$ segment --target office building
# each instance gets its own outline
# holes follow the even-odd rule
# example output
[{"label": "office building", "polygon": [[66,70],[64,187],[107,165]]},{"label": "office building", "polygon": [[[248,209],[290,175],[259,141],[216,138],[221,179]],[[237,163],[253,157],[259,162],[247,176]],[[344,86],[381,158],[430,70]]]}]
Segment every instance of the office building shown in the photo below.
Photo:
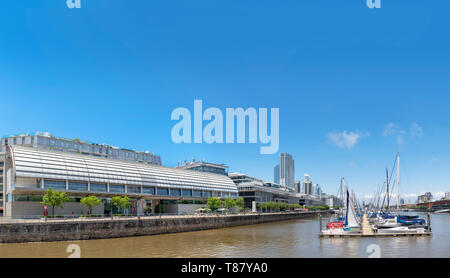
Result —
[{"label": "office building", "polygon": [[4,163],[4,181],[3,193],[6,197],[3,205],[4,215],[14,218],[33,217],[42,215],[43,207],[40,203],[43,195],[48,188],[54,190],[66,192],[71,199],[55,212],[62,215],[81,214],[88,209],[80,205],[80,199],[85,196],[94,195],[100,198],[103,203],[95,208],[94,214],[111,214],[111,197],[127,195],[132,201],[131,213],[140,216],[148,205],[155,212],[156,205],[169,201],[180,209],[179,201],[186,201],[205,200],[212,196],[236,198],[238,193],[237,188],[233,181],[225,175],[208,173],[135,162],[123,161],[88,155],[35,148],[16,145],[7,145]]},{"label": "office building", "polygon": [[312,195],[313,191],[312,185],[312,181],[310,180],[310,176],[307,174],[305,174],[304,177],[304,184],[303,182],[304,186],[303,185],[304,189],[304,194],[308,195]]},{"label": "office building", "polygon": [[[279,165],[276,166],[275,169],[279,168],[279,183],[280,184],[290,188],[294,189],[295,183],[295,172],[294,161],[291,155],[286,153],[281,153],[280,156],[280,161]],[[278,178],[276,175],[274,181]]]},{"label": "office building", "polygon": [[280,184],[280,166],[279,164],[275,166],[274,169],[274,183],[279,184]]},{"label": "office building", "polygon": [[302,192],[301,189],[301,183],[300,181],[296,181],[295,184],[295,192],[298,193]]}]

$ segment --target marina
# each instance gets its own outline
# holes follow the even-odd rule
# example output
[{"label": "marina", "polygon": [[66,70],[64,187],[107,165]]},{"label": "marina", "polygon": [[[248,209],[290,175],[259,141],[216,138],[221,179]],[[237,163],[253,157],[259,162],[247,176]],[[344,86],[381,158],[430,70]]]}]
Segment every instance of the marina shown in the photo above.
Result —
[{"label": "marina", "polygon": [[[404,214],[400,214],[399,204],[400,204],[399,192],[400,184],[400,154],[398,151],[391,173],[386,167],[386,179],[383,186],[380,188],[378,197],[373,199],[369,205],[361,205],[352,191],[352,194],[342,177],[339,190],[340,199],[345,201],[345,206],[337,211],[334,216],[332,215],[325,229],[322,229],[322,221],[320,221],[320,231],[319,236],[324,237],[387,237],[410,236],[427,236],[431,235],[431,219],[428,213],[427,220],[419,218],[419,215]],[[397,195],[396,211],[391,211],[390,201],[392,198],[392,194],[395,184],[397,190],[396,197]],[[396,167],[396,173],[393,171]]]}]

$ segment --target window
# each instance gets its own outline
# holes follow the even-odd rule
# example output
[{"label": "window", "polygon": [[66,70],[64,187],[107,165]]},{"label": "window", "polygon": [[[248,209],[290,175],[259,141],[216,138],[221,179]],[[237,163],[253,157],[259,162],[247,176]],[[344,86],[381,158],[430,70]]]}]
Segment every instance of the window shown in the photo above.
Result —
[{"label": "window", "polygon": [[125,186],[123,185],[110,185],[110,192],[120,193],[124,193],[125,191]]},{"label": "window", "polygon": [[192,196],[192,191],[191,190],[183,189],[182,192],[182,196],[184,196],[188,197]]},{"label": "window", "polygon": [[166,188],[157,188],[157,195],[166,196],[168,195],[168,189]]},{"label": "window", "polygon": [[155,188],[151,187],[143,187],[143,193],[145,194],[149,194],[154,195],[155,193]]},{"label": "window", "polygon": [[139,193],[141,192],[140,187],[136,186],[127,186],[127,192],[130,193]]},{"label": "window", "polygon": [[170,189],[170,195],[173,196],[180,196],[180,190],[178,189]]},{"label": "window", "polygon": [[107,190],[107,186],[108,185],[104,184],[91,183],[90,186],[90,191],[97,192],[106,192]]},{"label": "window", "polygon": [[80,191],[88,191],[88,185],[87,183],[73,182],[69,182],[69,190]]},{"label": "window", "polygon": [[193,190],[192,192],[192,196],[195,197],[201,197],[202,196],[201,191],[197,190]]},{"label": "window", "polygon": [[54,190],[66,190],[66,182],[64,181],[60,181],[44,180],[44,189],[52,188],[50,189]]},{"label": "window", "polygon": [[202,197],[211,197],[211,192],[209,191],[206,191],[202,192]]}]

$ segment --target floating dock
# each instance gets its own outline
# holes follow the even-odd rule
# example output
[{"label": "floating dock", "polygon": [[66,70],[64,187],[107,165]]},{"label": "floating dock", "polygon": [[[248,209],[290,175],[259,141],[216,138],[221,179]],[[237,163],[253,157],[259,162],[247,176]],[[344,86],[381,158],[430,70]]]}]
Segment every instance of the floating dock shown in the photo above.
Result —
[{"label": "floating dock", "polygon": [[383,233],[379,233],[375,231],[371,228],[366,214],[364,214],[363,217],[362,229],[361,232],[342,233],[342,234],[337,233],[335,234],[323,234],[321,231],[319,234],[320,237],[326,237],[330,238],[335,237],[353,237],[351,238],[360,237],[397,237],[420,236],[429,236],[432,234],[431,231],[417,232],[401,232]]}]

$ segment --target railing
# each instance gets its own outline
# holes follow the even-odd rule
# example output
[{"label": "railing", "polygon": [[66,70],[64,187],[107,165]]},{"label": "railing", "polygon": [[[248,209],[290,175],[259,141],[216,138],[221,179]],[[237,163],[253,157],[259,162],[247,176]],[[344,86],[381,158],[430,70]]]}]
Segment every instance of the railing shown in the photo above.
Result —
[{"label": "railing", "polygon": [[184,213],[164,213],[160,214],[156,213],[148,214],[140,216],[130,215],[98,215],[86,217],[83,217],[79,215],[57,215],[54,217],[44,217],[41,215],[25,215],[20,218],[13,218],[4,216],[0,218],[0,224],[19,223],[25,223],[70,222],[99,221],[124,220],[139,220],[152,219],[175,218],[198,217],[221,217],[238,216],[282,214],[295,214],[302,213],[307,214],[316,212],[296,211],[288,211],[286,212],[252,212],[230,213],[190,213],[192,214]]}]

